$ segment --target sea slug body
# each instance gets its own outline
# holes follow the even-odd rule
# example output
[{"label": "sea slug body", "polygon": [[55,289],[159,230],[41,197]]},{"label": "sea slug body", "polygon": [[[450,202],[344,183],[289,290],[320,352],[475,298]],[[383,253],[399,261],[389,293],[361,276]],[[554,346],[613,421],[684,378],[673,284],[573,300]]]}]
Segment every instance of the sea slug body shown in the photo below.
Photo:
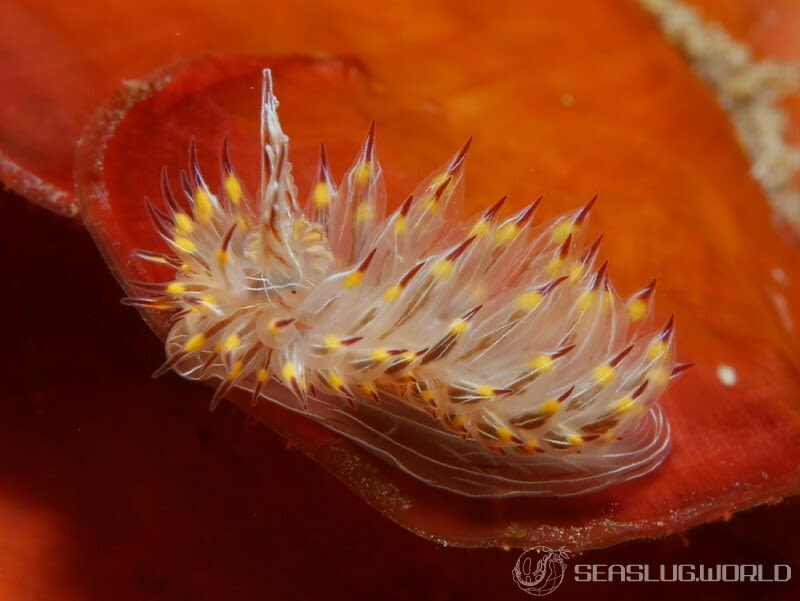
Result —
[{"label": "sea slug body", "polygon": [[454,234],[453,200],[460,191],[469,143],[388,216],[373,126],[355,162],[339,187],[334,184],[323,149],[317,177],[304,207],[300,206],[288,156],[288,138],[281,129],[269,71],[265,71],[262,110],[262,182],[257,198],[249,198],[223,146],[221,191],[216,195],[205,183],[192,145],[189,172],[180,174],[185,201],[177,200],[163,172],[163,206],[147,202],[151,219],[168,248],[162,252],[137,251],[138,258],[174,267],[174,278],[161,284],[131,283],[141,294],[125,300],[129,305],[172,312],[173,324],[166,343],[167,360],[157,374],[173,370],[190,379],[218,381],[212,409],[233,387],[249,391],[253,404],[272,400],[325,425],[432,485],[470,496],[568,495],[588,492],[650,472],[662,461],[669,449],[669,427],[656,401],[683,366],[675,363],[673,319],[652,331],[653,282],[624,302],[611,285],[606,264],[598,261],[600,240],[584,245],[583,230],[595,200],[547,225],[534,227],[534,215],[540,200],[501,220],[502,199]]}]

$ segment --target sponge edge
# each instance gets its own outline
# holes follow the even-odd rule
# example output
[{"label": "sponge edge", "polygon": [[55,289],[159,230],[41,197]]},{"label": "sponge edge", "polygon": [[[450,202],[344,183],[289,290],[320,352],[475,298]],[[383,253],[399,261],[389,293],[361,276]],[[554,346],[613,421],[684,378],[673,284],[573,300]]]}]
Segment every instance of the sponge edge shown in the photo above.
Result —
[{"label": "sponge edge", "polygon": [[790,116],[780,105],[781,99],[797,90],[800,76],[800,63],[779,63],[767,60],[754,60],[750,47],[733,39],[720,24],[706,20],[699,11],[676,0],[639,0],[641,6],[655,17],[667,39],[683,53],[701,78],[712,88],[722,108],[727,111],[733,123],[740,143],[749,158],[752,176],[760,183],[767,195],[777,222],[790,227],[796,235],[800,235],[800,147],[788,143],[785,132]]}]

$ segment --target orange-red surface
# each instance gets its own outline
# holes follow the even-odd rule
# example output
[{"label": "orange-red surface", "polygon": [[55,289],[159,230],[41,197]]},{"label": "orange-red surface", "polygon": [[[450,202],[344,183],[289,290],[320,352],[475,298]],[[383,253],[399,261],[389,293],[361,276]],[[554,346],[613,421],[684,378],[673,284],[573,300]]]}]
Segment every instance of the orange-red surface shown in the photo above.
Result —
[{"label": "orange-red surface", "polygon": [[[595,228],[608,233],[606,249],[616,281],[631,292],[651,274],[658,276],[662,311],[678,314],[680,356],[699,364],[663,401],[674,428],[674,451],[664,467],[648,478],[592,496],[554,501],[517,499],[500,501],[467,500],[417,483],[334,436],[265,404],[257,415],[342,478],[379,510],[415,532],[460,545],[518,545],[567,541],[574,548],[605,546],[628,538],[665,534],[800,490],[797,461],[800,451],[800,401],[796,341],[772,303],[771,295],[782,294],[795,303],[796,284],[783,285],[768,279],[776,265],[790,272],[795,253],[773,235],[765,206],[746,202],[759,192],[744,170],[738,179],[718,175],[716,169],[742,159],[735,144],[704,163],[705,144],[719,143],[730,134],[720,113],[690,78],[671,92],[694,104],[694,115],[663,116],[658,128],[688,126],[694,135],[686,140],[665,139],[652,151],[637,138],[648,137],[647,122],[626,114],[624,131],[637,131],[637,137],[614,136],[616,162],[641,161],[650,166],[620,183],[602,157],[574,168],[581,176],[575,187],[594,185],[610,192],[596,211]],[[370,87],[370,79],[346,62],[259,58],[202,60],[174,73],[125,114],[117,110],[128,102],[122,97],[90,128],[79,153],[77,174],[85,221],[113,269],[122,279],[157,280],[166,274],[131,259],[131,249],[161,247],[140,200],[146,195],[157,199],[157,175],[160,165],[183,166],[189,137],[204,141],[200,159],[214,175],[220,139],[229,131],[250,188],[254,188],[257,153],[257,111],[261,65],[274,67],[276,91],[284,98],[286,131],[298,142],[296,172],[299,182],[312,180],[320,122],[340,124],[347,133],[334,141],[340,170],[358,150],[358,137],[368,124],[358,111],[382,100]],[[394,176],[388,186],[395,203],[413,189],[415,181],[450,154],[442,142],[454,137],[448,123],[431,123],[425,114],[405,108],[383,117],[379,143],[385,166]],[[505,141],[478,139],[469,168],[478,185],[520,187],[520,181],[484,177],[516,165],[522,170],[524,160],[502,155]],[[667,174],[657,158],[681,155],[680,165],[709,164],[708,169]],[[736,385],[728,388],[717,378],[720,364],[732,366],[739,376]],[[607,134],[607,124],[587,121],[580,136],[589,139]],[[656,112],[664,101],[658,94],[636,105],[639,112]],[[555,194],[549,207],[564,211],[575,203]],[[558,145],[557,138],[534,132],[545,149]],[[428,142],[423,153],[404,152],[420,137]],[[758,253],[738,241],[749,237],[762,240]],[[338,101],[315,106],[309,91]],[[521,204],[534,193],[513,195],[512,203]],[[351,146],[344,162],[339,151]],[[518,129],[539,128],[522,122]],[[523,189],[536,185],[524,180]]]},{"label": "orange-red surface", "polygon": [[[582,80],[601,91],[607,86],[620,85],[619,94],[637,94],[649,81],[668,79],[674,74],[652,72],[631,90],[630,80],[647,67],[653,46],[665,44],[634,2],[572,0],[535,6],[523,1],[498,3],[410,2],[380,8],[338,0],[302,0],[291,2],[232,0],[223,7],[180,0],[169,2],[73,2],[5,3],[0,21],[0,84],[5,94],[0,109],[0,180],[31,199],[60,212],[75,212],[72,178],[75,143],[96,107],[119,88],[122,81],[143,76],[158,68],[206,53],[300,53],[310,55],[351,55],[359,57],[396,94],[440,109],[445,119],[465,119],[474,133],[470,120],[485,121],[490,132],[498,113],[512,106],[524,108],[532,96],[542,96],[551,85],[570,95],[578,69]],[[722,22],[737,38],[751,43],[759,55],[791,60],[800,59],[800,44],[795,32],[800,10],[793,0],[693,0],[708,16]],[[628,49],[616,67],[602,63],[613,47]],[[795,115],[800,115],[800,95],[790,101]],[[550,168],[562,171],[557,155],[552,157]],[[489,103],[485,93],[497,90]],[[527,118],[544,119],[540,112]]]}]

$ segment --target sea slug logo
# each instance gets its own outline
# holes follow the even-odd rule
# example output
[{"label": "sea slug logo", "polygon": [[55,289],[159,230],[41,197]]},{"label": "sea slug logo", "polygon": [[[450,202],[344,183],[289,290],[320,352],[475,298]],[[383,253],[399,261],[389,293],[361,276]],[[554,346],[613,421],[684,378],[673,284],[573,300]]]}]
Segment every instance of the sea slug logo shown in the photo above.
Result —
[{"label": "sea slug logo", "polygon": [[534,596],[544,596],[553,592],[563,581],[566,569],[566,559],[570,556],[570,552],[562,546],[558,551],[545,546],[538,546],[527,550],[519,557],[512,572],[513,579],[524,592]]}]

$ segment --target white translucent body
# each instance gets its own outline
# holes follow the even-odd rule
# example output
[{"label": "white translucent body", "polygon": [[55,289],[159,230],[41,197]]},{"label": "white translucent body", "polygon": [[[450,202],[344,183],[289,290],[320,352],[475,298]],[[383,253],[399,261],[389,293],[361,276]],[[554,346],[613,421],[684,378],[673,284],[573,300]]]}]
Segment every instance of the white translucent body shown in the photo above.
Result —
[{"label": "white translucent body", "polygon": [[175,255],[140,254],[144,258],[176,266],[175,280],[131,303],[178,311],[166,344],[169,367],[188,378],[221,381],[212,406],[232,387],[252,391],[254,402],[275,401],[328,427],[429,484],[469,496],[564,495],[585,493],[647,473],[659,464],[669,449],[669,427],[657,403],[675,368],[672,321],[660,331],[649,332],[652,285],[623,302],[611,286],[604,266],[596,266],[597,245],[583,246],[581,231],[591,205],[544,226],[534,226],[534,205],[505,219],[499,217],[499,204],[460,227],[454,213],[461,187],[466,149],[438,171],[392,214],[384,215],[385,198],[372,130],[354,165],[337,191],[323,162],[305,210],[300,209],[288,159],[288,139],[281,130],[267,71],[263,107],[264,164],[261,188],[255,202],[240,193],[240,185],[226,158],[220,195],[207,189],[195,163],[185,185],[188,205],[169,202],[166,212],[151,208],[151,215]]}]

